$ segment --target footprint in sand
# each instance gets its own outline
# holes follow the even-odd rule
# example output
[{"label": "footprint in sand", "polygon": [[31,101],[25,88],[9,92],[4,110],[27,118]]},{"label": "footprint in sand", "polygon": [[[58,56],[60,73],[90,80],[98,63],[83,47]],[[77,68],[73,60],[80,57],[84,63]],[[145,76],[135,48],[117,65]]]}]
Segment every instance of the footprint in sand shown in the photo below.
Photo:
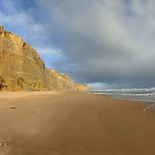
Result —
[{"label": "footprint in sand", "polygon": [[11,155],[10,145],[10,141],[6,139],[2,138],[0,138],[0,155]]}]

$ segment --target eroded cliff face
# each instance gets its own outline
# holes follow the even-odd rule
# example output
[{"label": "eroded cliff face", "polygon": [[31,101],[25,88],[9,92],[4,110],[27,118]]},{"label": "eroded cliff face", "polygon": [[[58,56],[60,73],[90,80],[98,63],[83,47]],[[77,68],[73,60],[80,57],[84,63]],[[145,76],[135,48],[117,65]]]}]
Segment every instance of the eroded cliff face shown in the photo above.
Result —
[{"label": "eroded cliff face", "polygon": [[83,91],[89,91],[90,90],[87,85],[76,83],[75,85],[78,90]]},{"label": "eroded cliff face", "polygon": [[[64,90],[80,90],[80,87],[75,84],[70,78],[71,77],[58,73],[56,70],[48,69],[45,65],[43,61],[37,53],[31,46],[24,42],[22,38],[11,33],[7,31],[1,26],[0,27],[0,89],[3,90],[11,90],[15,91],[22,90],[29,91],[50,90],[55,90],[59,91]],[[87,91],[88,87],[85,87]]]}]

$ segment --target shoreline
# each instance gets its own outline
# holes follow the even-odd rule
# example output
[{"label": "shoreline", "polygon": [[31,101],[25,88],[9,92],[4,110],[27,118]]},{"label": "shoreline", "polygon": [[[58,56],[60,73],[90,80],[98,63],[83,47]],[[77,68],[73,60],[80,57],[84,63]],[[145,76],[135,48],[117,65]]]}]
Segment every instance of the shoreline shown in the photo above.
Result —
[{"label": "shoreline", "polygon": [[[0,154],[9,155],[35,155],[33,154],[42,155],[63,155],[94,155],[98,154],[119,155],[134,155],[141,154],[139,155],[153,154],[155,151],[154,144],[155,146],[155,111],[150,109],[143,110],[148,107],[140,102],[125,100],[114,99],[104,95],[97,95],[88,93],[74,92],[68,92],[54,93],[43,95],[43,97],[40,93],[38,98],[37,95],[32,96],[20,97],[18,101],[17,98],[0,98],[0,119],[1,117],[0,126],[0,136],[3,140],[3,144],[0,148]],[[9,145],[5,144],[9,143]]]},{"label": "shoreline", "polygon": [[149,98],[149,96],[117,96],[105,94],[99,93],[90,93],[93,94],[107,96],[113,99],[123,100],[126,101],[126,100],[129,101],[141,102],[139,103],[143,104],[147,106],[147,108],[155,110],[155,98]]},{"label": "shoreline", "polygon": [[50,91],[0,91],[0,99],[16,99],[30,97],[36,97],[40,96],[40,97],[48,95],[56,95],[61,93],[62,92]]}]

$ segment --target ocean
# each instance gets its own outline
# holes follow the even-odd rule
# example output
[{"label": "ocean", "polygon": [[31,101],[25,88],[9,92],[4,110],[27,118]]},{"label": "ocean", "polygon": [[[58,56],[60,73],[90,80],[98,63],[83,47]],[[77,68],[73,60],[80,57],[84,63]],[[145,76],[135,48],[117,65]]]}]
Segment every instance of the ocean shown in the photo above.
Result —
[{"label": "ocean", "polygon": [[155,108],[155,87],[151,87],[149,88],[133,88],[123,89],[125,88],[121,89],[108,89],[98,90],[90,91],[90,93],[99,94],[103,94],[114,98],[130,100],[139,101],[144,103],[150,106],[151,107]]}]

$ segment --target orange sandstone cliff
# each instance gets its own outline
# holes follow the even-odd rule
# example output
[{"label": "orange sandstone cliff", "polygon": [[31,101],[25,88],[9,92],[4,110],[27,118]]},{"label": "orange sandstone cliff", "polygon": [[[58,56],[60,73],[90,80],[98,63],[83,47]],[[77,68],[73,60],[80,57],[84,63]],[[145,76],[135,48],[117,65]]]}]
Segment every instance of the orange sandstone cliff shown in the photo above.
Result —
[{"label": "orange sandstone cliff", "polygon": [[22,38],[11,33],[5,30],[4,30],[3,26],[0,25],[0,90],[6,90],[17,91],[21,90],[28,91],[52,90],[60,91],[65,90],[79,90],[84,91],[88,90],[88,86],[74,83],[69,76],[64,75],[52,69],[48,69],[45,65],[43,61],[37,53],[31,46],[24,42]]}]

